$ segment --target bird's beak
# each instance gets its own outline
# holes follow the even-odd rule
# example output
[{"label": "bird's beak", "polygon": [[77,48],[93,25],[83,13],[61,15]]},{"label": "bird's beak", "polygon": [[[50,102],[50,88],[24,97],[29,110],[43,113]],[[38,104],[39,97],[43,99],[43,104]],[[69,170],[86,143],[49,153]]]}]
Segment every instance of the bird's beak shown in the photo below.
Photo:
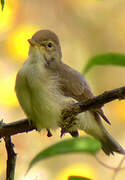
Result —
[{"label": "bird's beak", "polygon": [[39,44],[32,39],[28,39],[28,41],[31,46],[35,46],[40,47],[40,44]]}]

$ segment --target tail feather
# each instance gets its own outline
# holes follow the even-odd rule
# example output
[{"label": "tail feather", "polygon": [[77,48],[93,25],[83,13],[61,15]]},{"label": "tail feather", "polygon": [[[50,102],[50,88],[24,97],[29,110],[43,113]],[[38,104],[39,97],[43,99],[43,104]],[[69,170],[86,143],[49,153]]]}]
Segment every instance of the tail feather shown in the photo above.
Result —
[{"label": "tail feather", "polygon": [[103,138],[100,139],[100,140],[102,144],[102,148],[104,152],[108,155],[110,155],[110,154],[114,155],[114,152],[121,154],[124,154],[125,156],[125,151],[117,141],[106,131],[106,129],[104,129],[105,131],[105,133],[103,137]]},{"label": "tail feather", "polygon": [[100,118],[96,112],[94,115],[98,122],[98,124],[100,127],[103,133],[103,136],[101,137],[99,137],[100,142],[101,141],[102,145],[102,149],[107,155],[111,155],[110,154],[114,155],[114,152],[125,155],[125,151],[121,146],[108,132],[103,125]]},{"label": "tail feather", "polygon": [[79,123],[78,122],[79,129],[83,130],[90,135],[94,137],[100,141],[102,145],[102,150],[107,154],[105,155],[110,155],[110,154],[114,155],[114,152],[121,154],[124,154],[125,156],[125,151],[117,141],[116,143],[116,141],[108,132],[103,125],[100,117],[98,113],[97,112],[93,112],[87,111],[88,112],[84,113],[84,117],[81,113],[81,116],[78,117],[81,117]]},{"label": "tail feather", "polygon": [[106,122],[110,125],[111,125],[110,121],[109,121],[102,110],[103,109],[100,109],[97,111],[99,114],[105,121]]}]

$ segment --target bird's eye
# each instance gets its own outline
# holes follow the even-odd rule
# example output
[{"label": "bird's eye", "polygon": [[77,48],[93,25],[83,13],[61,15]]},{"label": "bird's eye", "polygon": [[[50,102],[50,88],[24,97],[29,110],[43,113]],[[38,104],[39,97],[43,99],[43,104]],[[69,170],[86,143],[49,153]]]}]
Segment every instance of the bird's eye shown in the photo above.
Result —
[{"label": "bird's eye", "polygon": [[53,45],[50,41],[47,45],[49,48],[53,47]]}]

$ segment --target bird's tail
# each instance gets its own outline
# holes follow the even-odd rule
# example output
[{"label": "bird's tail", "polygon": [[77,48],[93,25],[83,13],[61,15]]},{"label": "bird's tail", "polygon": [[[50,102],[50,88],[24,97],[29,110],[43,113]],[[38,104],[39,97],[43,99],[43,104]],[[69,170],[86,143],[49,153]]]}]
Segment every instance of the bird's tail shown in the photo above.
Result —
[{"label": "bird's tail", "polygon": [[102,148],[104,152],[108,155],[113,154],[114,156],[114,152],[121,154],[124,154],[125,156],[125,151],[117,141],[109,134],[105,128],[103,129],[104,133],[104,136],[99,138],[99,140],[100,140],[102,144]]},{"label": "bird's tail", "polygon": [[[116,141],[108,132],[103,125],[101,119],[98,114],[99,113],[93,112],[86,112],[86,113],[88,117],[85,118],[87,119],[83,121],[82,119],[80,120],[81,124],[81,125],[80,129],[85,131],[87,133],[91,135],[97,139],[102,143],[102,149],[107,155],[114,154],[114,152],[121,153],[119,154],[124,154],[125,156],[125,151],[117,141],[116,143]],[[84,125],[83,123],[84,121]]]}]

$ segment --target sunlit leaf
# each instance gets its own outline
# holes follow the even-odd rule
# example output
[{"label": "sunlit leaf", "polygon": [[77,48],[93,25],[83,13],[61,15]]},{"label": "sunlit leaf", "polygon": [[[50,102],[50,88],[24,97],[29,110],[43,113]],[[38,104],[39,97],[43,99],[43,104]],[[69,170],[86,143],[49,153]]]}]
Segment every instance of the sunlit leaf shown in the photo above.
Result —
[{"label": "sunlit leaf", "polygon": [[44,159],[52,157],[58,155],[77,152],[83,153],[87,153],[94,154],[98,152],[100,150],[101,146],[100,142],[95,139],[87,137],[82,137],[80,138],[76,138],[62,141],[53,145],[42,151],[34,157],[32,161],[30,163],[28,170],[35,164],[39,161],[43,160]]},{"label": "sunlit leaf", "polygon": [[2,11],[4,8],[5,0],[1,0]]},{"label": "sunlit leaf", "polygon": [[100,65],[114,65],[121,66],[125,66],[125,56],[124,54],[116,53],[106,53],[108,54],[103,54],[92,57],[88,62],[84,70],[84,73],[88,72],[93,66]]},{"label": "sunlit leaf", "polygon": [[[19,5],[19,1],[11,0],[4,1],[6,0],[2,1],[5,2],[3,5],[2,2],[1,0],[0,0],[1,4],[0,2],[0,9],[1,7],[0,12],[0,34],[2,39],[0,40],[4,40],[4,39],[6,40],[10,37],[6,38],[6,34],[8,37],[7,33],[8,35],[15,26],[15,23],[18,18]],[[7,48],[5,47],[4,47],[5,49]],[[4,7],[4,11],[3,9]],[[3,37],[2,35],[3,33]],[[5,38],[4,36],[5,34]]]},{"label": "sunlit leaf", "polygon": [[91,180],[91,179],[83,177],[75,176],[71,176],[67,179],[70,180]]}]

